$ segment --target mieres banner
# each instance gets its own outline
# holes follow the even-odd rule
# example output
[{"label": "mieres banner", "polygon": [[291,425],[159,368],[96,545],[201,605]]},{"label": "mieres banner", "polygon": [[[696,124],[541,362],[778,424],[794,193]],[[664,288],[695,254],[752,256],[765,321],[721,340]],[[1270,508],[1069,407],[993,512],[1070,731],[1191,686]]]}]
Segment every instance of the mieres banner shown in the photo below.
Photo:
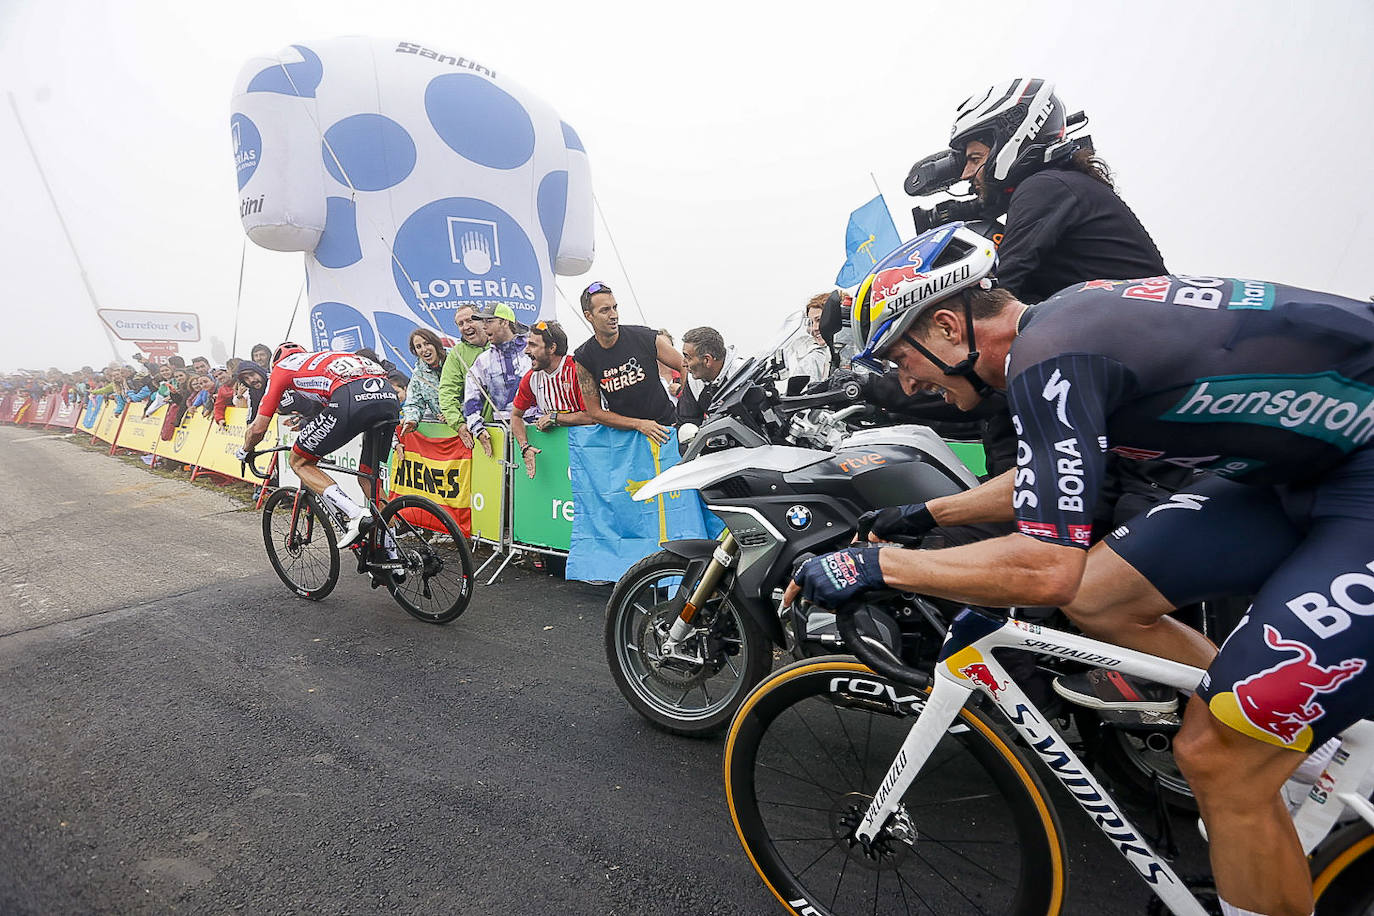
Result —
[{"label": "mieres banner", "polygon": [[426,497],[447,509],[465,534],[471,534],[472,451],[445,426],[438,424],[421,424],[419,429],[425,430],[427,434],[415,431],[401,438],[402,451],[392,452],[390,487],[393,496],[414,494]]},{"label": "mieres banner", "polygon": [[665,540],[712,537],[723,528],[718,520],[706,510],[697,491],[677,491],[646,502],[635,502],[632,497],[643,484],[679,461],[676,432],[661,446],[639,433],[600,426],[583,426],[569,429],[569,447],[573,496],[576,504],[567,569],[568,579],[615,581],[639,560],[656,552]]}]

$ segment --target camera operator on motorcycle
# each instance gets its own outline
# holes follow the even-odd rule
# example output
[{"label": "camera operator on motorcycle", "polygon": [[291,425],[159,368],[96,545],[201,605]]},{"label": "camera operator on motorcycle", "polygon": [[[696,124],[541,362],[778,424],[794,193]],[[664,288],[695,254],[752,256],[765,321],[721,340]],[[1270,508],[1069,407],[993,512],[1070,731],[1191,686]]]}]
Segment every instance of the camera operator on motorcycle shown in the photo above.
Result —
[{"label": "camera operator on motorcycle", "polygon": [[[1005,229],[990,221],[984,234],[999,231],[997,282],[1024,303],[1037,303],[1072,284],[1093,280],[1155,276],[1168,273],[1160,252],[1139,219],[1115,192],[1110,171],[1091,147],[1091,140],[1068,137],[1066,108],[1055,93],[1053,82],[1021,77],[996,84],[964,101],[957,110],[949,144],[958,179],[968,181],[978,200],[967,202],[965,218],[993,221],[1005,214]],[[1097,520],[1101,534],[1187,483],[1189,471],[1155,463],[1135,463],[1120,469],[1113,458]],[[986,398],[973,412],[984,424],[983,438],[989,473],[994,475],[1014,465],[1015,439],[1003,398],[998,394]],[[903,395],[893,379],[879,379],[869,387],[868,400],[892,411],[941,421],[964,417],[927,397]],[[872,305],[873,291],[860,287],[859,306]]]},{"label": "camera operator on motorcycle", "polygon": [[[869,330],[866,355],[891,362],[906,388],[934,387],[960,408],[975,406],[992,390],[1006,391],[1017,435],[1017,468],[970,491],[908,508],[873,531],[878,536],[939,524],[1016,521],[1016,534],[932,552],[862,543],[803,563],[785,597],[839,608],[867,589],[889,587],[993,606],[1059,604],[1089,635],[1207,669],[1175,744],[1176,757],[1199,802],[1225,914],[1310,914],[1314,906],[1308,866],[1279,790],[1308,753],[1374,709],[1368,660],[1374,657],[1374,315],[1371,304],[1256,280],[1167,276],[1140,281],[1088,281],[1031,308],[992,282],[993,244],[960,227],[917,284]],[[1093,510],[1108,450],[1127,458],[1154,458],[1216,471],[1088,548]],[[1257,593],[1252,608],[1221,649],[1166,615],[1176,607],[1208,596]]]}]

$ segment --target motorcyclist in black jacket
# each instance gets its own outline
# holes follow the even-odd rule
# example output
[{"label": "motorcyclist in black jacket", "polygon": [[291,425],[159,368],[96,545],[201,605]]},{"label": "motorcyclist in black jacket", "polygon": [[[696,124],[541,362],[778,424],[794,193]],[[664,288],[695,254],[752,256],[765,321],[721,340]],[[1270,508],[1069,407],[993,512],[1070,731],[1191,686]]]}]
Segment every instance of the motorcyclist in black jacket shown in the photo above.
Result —
[{"label": "motorcyclist in black jacket", "polygon": [[[962,164],[961,179],[969,181],[977,194],[985,220],[1006,214],[998,250],[997,283],[1026,303],[1036,303],[1072,284],[1097,279],[1123,279],[1167,274],[1161,253],[1138,218],[1115,192],[1109,170],[1088,145],[1067,136],[1067,111],[1048,80],[1024,78],[998,83],[966,100],[957,111],[950,144],[954,165]],[[1181,486],[1192,476],[1187,470],[1154,462],[1113,462],[1098,515],[1099,535]],[[988,473],[995,475],[1015,464],[1015,437],[1004,401],[999,394],[980,405]],[[953,419],[944,403],[902,392],[895,378],[881,378],[869,383],[870,400],[894,412],[945,420]],[[871,291],[861,287],[854,311],[857,317]],[[995,237],[987,227],[975,226],[984,236]]]}]

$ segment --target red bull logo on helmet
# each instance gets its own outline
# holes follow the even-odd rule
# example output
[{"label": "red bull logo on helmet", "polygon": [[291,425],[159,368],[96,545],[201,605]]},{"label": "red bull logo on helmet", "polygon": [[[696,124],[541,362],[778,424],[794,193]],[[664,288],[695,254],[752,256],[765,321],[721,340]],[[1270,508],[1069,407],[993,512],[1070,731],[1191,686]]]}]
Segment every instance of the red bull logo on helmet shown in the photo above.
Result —
[{"label": "red bull logo on helmet", "polygon": [[1272,649],[1296,654],[1234,685],[1234,695],[1240,712],[1252,726],[1277,738],[1285,745],[1292,745],[1305,728],[1323,717],[1326,711],[1316,698],[1321,694],[1333,692],[1343,683],[1361,673],[1367,665],[1365,659],[1349,658],[1333,666],[1320,665],[1312,648],[1299,640],[1285,639],[1273,625],[1264,624],[1264,642]]},{"label": "red bull logo on helmet", "polygon": [[919,280],[927,279],[927,275],[920,272],[920,264],[916,263],[883,270],[876,275],[872,287],[872,301],[880,301],[888,299],[899,292],[904,284]]}]

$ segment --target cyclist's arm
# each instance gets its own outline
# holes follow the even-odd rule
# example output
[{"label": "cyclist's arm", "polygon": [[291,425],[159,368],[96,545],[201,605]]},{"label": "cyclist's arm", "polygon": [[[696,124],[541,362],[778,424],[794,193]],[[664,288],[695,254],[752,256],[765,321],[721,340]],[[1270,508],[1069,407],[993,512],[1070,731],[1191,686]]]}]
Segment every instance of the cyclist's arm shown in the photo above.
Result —
[{"label": "cyclist's arm", "polygon": [[270,425],[271,417],[259,414],[248,426],[245,432],[244,445],[245,450],[252,450],[263,438]]},{"label": "cyclist's arm", "polygon": [[[1013,374],[1007,393],[1018,438],[1017,468],[971,492],[948,498],[958,511],[962,502],[975,505],[983,498],[989,510],[1009,495],[1019,533],[988,541],[936,551],[882,550],[879,557],[885,581],[895,587],[973,603],[1000,605],[1063,605],[1073,599],[1081,581],[1091,534],[1092,513],[1104,471],[1108,405],[1116,402],[1129,383],[1123,366],[1099,355],[1070,354],[1047,359]],[[938,499],[931,510],[937,521],[950,525],[955,511],[939,511]]]},{"label": "cyclist's arm", "polygon": [[926,505],[938,525],[945,527],[983,523],[1012,521],[1015,517],[1012,504],[1015,471],[1008,471],[967,491],[927,501]]},{"label": "cyclist's arm", "polygon": [[1078,590],[1086,560],[1086,550],[1038,540],[1019,533],[1003,537],[939,550],[907,550],[892,548],[880,550],[879,555],[884,581],[891,587],[968,603],[996,606],[1061,606],[1070,602]]}]

